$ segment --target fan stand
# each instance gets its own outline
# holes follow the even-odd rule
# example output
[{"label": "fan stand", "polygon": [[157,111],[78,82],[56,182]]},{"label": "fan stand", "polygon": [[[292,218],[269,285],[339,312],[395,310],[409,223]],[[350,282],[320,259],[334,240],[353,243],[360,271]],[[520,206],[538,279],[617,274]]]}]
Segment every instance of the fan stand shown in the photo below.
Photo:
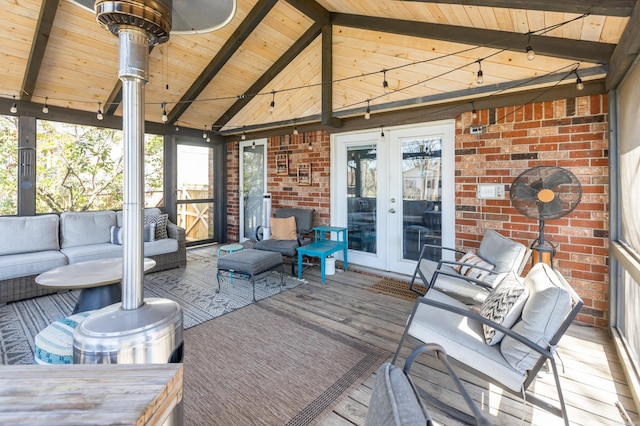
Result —
[{"label": "fan stand", "polygon": [[544,263],[553,268],[553,257],[555,253],[555,247],[548,241],[544,239],[544,221],[540,220],[539,223],[540,233],[539,231],[539,236],[532,244],[530,248],[532,249],[532,265],[539,263]]}]

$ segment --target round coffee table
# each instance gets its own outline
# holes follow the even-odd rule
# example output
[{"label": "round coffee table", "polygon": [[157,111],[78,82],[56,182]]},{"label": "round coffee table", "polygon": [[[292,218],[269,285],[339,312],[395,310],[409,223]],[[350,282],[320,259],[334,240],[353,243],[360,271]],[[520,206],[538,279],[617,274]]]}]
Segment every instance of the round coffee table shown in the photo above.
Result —
[{"label": "round coffee table", "polygon": [[[67,289],[82,289],[72,314],[98,309],[121,301],[122,293],[121,283],[123,271],[123,258],[108,258],[75,263],[55,268],[38,275],[35,279],[36,283],[42,286],[60,290]],[[144,272],[154,267],[156,263],[153,259],[144,258]]]}]

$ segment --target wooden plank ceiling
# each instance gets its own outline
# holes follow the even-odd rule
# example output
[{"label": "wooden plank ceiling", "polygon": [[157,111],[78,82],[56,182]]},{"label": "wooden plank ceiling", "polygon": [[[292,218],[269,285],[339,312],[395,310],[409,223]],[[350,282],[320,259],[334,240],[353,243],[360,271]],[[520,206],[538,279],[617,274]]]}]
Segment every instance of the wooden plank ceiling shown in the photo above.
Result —
[{"label": "wooden plank ceiling", "polygon": [[[340,127],[340,119],[363,114],[368,104],[372,112],[490,97],[500,93],[575,84],[578,74],[583,81],[604,79],[615,47],[621,40],[635,6],[635,0],[461,0],[453,1],[393,0],[238,0],[237,12],[230,24],[210,34],[172,35],[169,41],[150,50],[150,80],[146,87],[146,120],[160,123],[164,103],[171,124],[198,129],[215,129],[226,135],[252,130],[318,122],[330,126]],[[97,24],[94,14],[67,0],[15,0],[2,2],[4,9],[0,16],[0,68],[0,98],[90,112],[102,108],[106,114],[121,115],[121,96],[118,78],[118,39]],[[536,54],[535,60],[527,60],[526,48],[530,45]],[[483,85],[475,81],[480,67],[483,72]],[[382,89],[385,78],[390,90]],[[269,111],[272,100],[276,107]]]}]

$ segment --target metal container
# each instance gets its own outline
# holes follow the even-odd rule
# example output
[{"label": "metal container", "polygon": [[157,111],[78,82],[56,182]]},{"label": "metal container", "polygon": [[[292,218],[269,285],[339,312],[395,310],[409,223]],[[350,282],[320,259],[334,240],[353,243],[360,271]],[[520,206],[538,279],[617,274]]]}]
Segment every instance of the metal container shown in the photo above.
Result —
[{"label": "metal container", "polygon": [[125,310],[120,303],[108,306],[88,316],[74,331],[73,364],[134,364],[182,362],[183,344],[183,313],[180,305],[168,299],[147,298],[138,309]]}]

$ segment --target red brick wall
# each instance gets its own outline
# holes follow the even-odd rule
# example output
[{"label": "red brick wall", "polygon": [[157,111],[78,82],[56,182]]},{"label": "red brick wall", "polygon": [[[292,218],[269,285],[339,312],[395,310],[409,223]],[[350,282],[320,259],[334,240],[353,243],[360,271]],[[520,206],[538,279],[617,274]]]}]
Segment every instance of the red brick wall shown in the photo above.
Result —
[{"label": "red brick wall", "polygon": [[[283,137],[273,137],[268,139],[267,155],[268,155],[267,189],[272,195],[272,210],[283,207],[302,207],[315,209],[314,225],[330,225],[330,136],[327,132],[318,131],[295,135],[287,135]],[[237,142],[229,143],[227,148],[228,186],[228,241],[237,241],[239,237],[239,201],[238,197],[239,177],[239,146]],[[297,172],[297,166],[301,163],[310,163],[312,177],[310,186],[298,185]],[[285,176],[276,174],[276,154],[288,154],[289,174]]]},{"label": "red brick wall", "polygon": [[[601,95],[507,107],[480,111],[474,123],[488,126],[481,135],[470,135],[471,113],[466,113],[456,119],[456,246],[464,250],[478,247],[485,228],[491,228],[528,246],[538,237],[539,226],[537,221],[523,216],[512,207],[508,195],[509,186],[521,172],[531,167],[542,165],[560,166],[573,172],[581,182],[583,191],[582,202],[571,214],[563,218],[546,222],[545,238],[558,244],[554,263],[585,301],[585,305],[578,318],[580,322],[607,327],[608,321],[608,120],[606,95]],[[330,224],[330,134],[320,131],[292,136],[270,138],[268,142],[268,189],[273,195],[273,208],[303,206],[316,208],[315,224]],[[228,144],[228,237],[231,242],[238,240],[238,142]],[[500,183],[505,185],[505,200],[478,200],[476,194],[478,183]],[[297,163],[312,162],[312,186],[298,186],[295,170]],[[277,176],[275,169],[276,153],[287,153],[289,157],[289,176]]]},{"label": "red brick wall", "polygon": [[[487,126],[481,135],[470,134],[471,112],[457,118],[456,144],[456,246],[466,248],[477,248],[485,228],[494,228],[504,235],[528,245],[538,236],[539,226],[538,221],[523,216],[512,207],[508,195],[509,186],[520,173],[529,168],[542,165],[563,167],[575,174],[582,184],[582,201],[572,213],[562,218],[545,222],[545,238],[558,245],[553,264],[563,274],[584,300],[585,304],[578,318],[579,321],[600,326],[608,326],[608,120],[606,94],[479,111],[474,123]],[[478,200],[475,194],[479,183],[500,183],[505,185],[506,200]]]}]

